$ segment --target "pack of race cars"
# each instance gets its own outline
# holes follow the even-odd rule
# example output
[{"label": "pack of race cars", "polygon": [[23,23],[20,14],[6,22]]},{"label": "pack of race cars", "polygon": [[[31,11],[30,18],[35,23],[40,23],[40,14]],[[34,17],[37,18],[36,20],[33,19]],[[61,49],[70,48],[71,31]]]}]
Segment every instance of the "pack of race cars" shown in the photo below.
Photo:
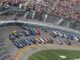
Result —
[{"label": "pack of race cars", "polygon": [[[71,41],[70,40],[76,40],[76,41],[80,42],[80,38],[79,37],[75,37],[70,34],[63,34],[59,32],[53,31],[50,33],[51,36],[55,38],[59,36],[62,38],[66,38],[67,40],[64,42],[68,45],[71,45]],[[57,39],[57,43],[61,45],[63,45],[62,40]],[[69,40],[67,39],[71,39]]]},{"label": "pack of race cars", "polygon": [[15,40],[13,39],[18,38],[23,35],[27,36],[34,35],[40,35],[40,33],[38,29],[33,29],[23,30],[20,29],[13,31],[9,33],[9,39],[11,40]]},{"label": "pack of race cars", "polygon": [[[8,36],[9,40],[11,40],[17,48],[22,48],[29,45],[34,44],[44,44],[49,43],[53,44],[54,42],[54,40],[53,39],[49,37],[48,39],[48,37],[38,38],[27,38],[27,36],[34,35],[32,36],[36,35],[40,35],[40,31],[37,29],[31,29],[25,30],[20,29],[13,31],[9,33],[9,38]],[[53,31],[50,33],[51,36],[56,38],[56,37],[60,36],[60,37],[69,39],[73,40],[74,39],[78,41],[80,41],[80,39],[77,37],[73,37],[72,35],[68,34],[63,34],[59,32]],[[56,40],[58,44],[63,45],[63,41],[59,39]],[[66,40],[65,42],[67,45],[71,45],[71,41],[70,40]],[[20,39],[21,36],[26,36],[26,38],[22,38]],[[18,40],[15,39],[19,38],[18,39]]]},{"label": "pack of race cars", "polygon": [[[9,33],[9,38],[8,36],[9,40],[11,40],[14,44],[15,45],[19,48],[23,47],[25,45],[23,44],[29,45],[30,45],[30,40],[28,39],[23,39],[20,41],[16,41],[16,38],[18,38],[19,40],[20,36],[24,35],[25,36],[36,35],[40,35],[40,31],[37,29],[33,29],[23,30],[20,29],[13,31]],[[25,42],[25,43],[24,44],[24,42]],[[28,44],[26,44],[26,43],[27,43]]]}]

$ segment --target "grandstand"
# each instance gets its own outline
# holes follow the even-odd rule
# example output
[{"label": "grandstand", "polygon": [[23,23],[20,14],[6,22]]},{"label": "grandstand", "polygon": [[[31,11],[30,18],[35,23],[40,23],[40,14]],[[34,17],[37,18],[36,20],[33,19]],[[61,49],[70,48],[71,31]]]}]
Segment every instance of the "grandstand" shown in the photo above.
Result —
[{"label": "grandstand", "polygon": [[[80,30],[79,28],[79,23],[80,23],[79,19],[80,20],[78,16],[80,15],[80,13],[79,13],[80,10],[78,8],[80,7],[80,6],[78,6],[80,2],[78,0],[77,1],[73,1],[73,2],[75,2],[75,4],[77,4],[77,5],[75,5],[75,7],[71,9],[75,9],[75,10],[72,10],[74,13],[72,13],[72,14],[76,15],[76,19],[75,16],[72,17],[70,16],[71,12],[69,12],[70,14],[69,14],[65,12],[65,14],[68,14],[68,15],[65,15],[63,16],[63,15],[61,16],[59,14],[57,14],[58,12],[55,13],[54,11],[57,11],[53,9],[54,11],[53,11],[54,13],[52,13],[51,14],[49,12],[53,10],[51,8],[46,9],[48,6],[54,6],[54,5],[50,5],[51,3],[49,1],[38,1],[38,4],[39,2],[47,4],[46,3],[49,3],[49,5],[45,6],[43,4],[42,6],[44,6],[44,7],[41,7],[40,9],[44,8],[44,11],[41,11],[39,10],[38,6],[40,7],[41,6],[40,4],[39,5],[37,5],[37,3],[36,3],[37,1],[34,0],[34,1],[31,1],[28,3],[28,5],[25,6],[22,6],[22,8],[19,7],[19,5],[18,6],[10,5],[8,3],[9,6],[7,10],[8,10],[7,13],[6,13],[7,15],[4,15],[4,18],[2,17],[2,15],[1,16],[2,18],[1,18],[1,20],[4,20],[7,19],[7,20],[14,20],[14,19],[20,20],[21,19],[21,20],[28,20],[29,19],[34,21],[34,20],[37,20],[42,22],[49,22],[55,25],[59,25],[60,26],[60,25],[65,27],[68,27],[73,29]],[[69,7],[67,10],[65,10],[65,11],[69,11],[70,10],[70,7],[68,6],[67,7]],[[63,1],[60,1],[60,2],[57,1],[54,1],[54,2],[62,3]],[[3,9],[6,9],[3,7],[3,9],[0,9],[0,11],[2,10],[2,11],[5,11]],[[58,10],[58,5],[56,6],[56,9]],[[27,4],[26,2],[24,5]],[[66,0],[64,1],[64,4]],[[67,1],[67,4],[69,1]],[[72,3],[72,1],[70,1]],[[71,6],[73,6],[72,4]],[[26,11],[25,9],[27,9]],[[77,9],[79,10],[77,11]],[[61,14],[61,12],[59,12]],[[15,16],[17,16],[16,18]],[[23,4],[23,1],[22,1]],[[2,8],[2,5],[1,8]],[[2,13],[3,14],[4,12]],[[32,4],[30,5],[30,4]],[[59,6],[60,7],[60,5]],[[76,7],[77,6],[77,8]],[[60,10],[60,8],[59,9]],[[20,10],[20,9],[22,9]],[[49,11],[48,10],[49,9]],[[10,12],[10,11],[12,11]],[[0,14],[2,14],[0,13]],[[16,13],[14,14],[14,13]],[[20,1],[21,2],[21,1]],[[35,1],[35,2],[34,2]],[[35,3],[35,4],[34,3]],[[77,4],[78,3],[78,4]],[[39,5],[40,5],[40,6]],[[54,8],[54,7],[53,7]],[[64,9],[64,8],[63,8]],[[69,9],[69,10],[68,9]],[[47,11],[46,10],[47,10]],[[64,11],[63,11],[64,12]],[[59,15],[59,16],[58,16]],[[66,18],[67,17],[67,18]],[[73,17],[74,17],[74,18]]]}]

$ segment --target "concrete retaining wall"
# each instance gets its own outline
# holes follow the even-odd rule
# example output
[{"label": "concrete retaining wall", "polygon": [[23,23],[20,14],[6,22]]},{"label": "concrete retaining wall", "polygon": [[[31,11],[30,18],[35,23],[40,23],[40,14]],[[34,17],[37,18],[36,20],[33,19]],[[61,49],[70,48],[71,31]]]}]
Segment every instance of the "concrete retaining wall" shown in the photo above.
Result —
[{"label": "concrete retaining wall", "polygon": [[10,24],[11,26],[11,24],[14,25],[21,25],[19,24],[26,26],[30,26],[43,27],[56,30],[59,31],[70,32],[71,33],[80,35],[80,31],[75,30],[63,27],[59,26],[54,26],[49,24],[37,22],[27,21],[18,20],[16,21],[13,20],[9,21],[0,21],[0,26],[5,26]]}]

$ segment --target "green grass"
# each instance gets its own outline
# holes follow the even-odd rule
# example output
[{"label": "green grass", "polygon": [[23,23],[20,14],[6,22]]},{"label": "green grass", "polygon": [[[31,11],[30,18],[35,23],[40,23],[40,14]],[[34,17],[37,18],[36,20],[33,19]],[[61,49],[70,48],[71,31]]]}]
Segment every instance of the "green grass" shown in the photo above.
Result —
[{"label": "green grass", "polygon": [[[37,52],[31,55],[28,59],[29,60],[72,60],[80,58],[80,51],[72,50],[43,50],[38,52]],[[60,56],[65,56],[68,57],[64,59],[59,57]]]}]

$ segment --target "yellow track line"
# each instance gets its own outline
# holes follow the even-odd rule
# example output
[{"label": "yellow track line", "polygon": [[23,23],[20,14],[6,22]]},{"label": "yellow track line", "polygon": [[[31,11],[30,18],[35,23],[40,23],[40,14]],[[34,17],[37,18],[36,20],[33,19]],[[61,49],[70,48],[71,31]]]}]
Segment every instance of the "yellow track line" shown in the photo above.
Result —
[{"label": "yellow track line", "polygon": [[62,45],[50,44],[36,44],[38,45],[33,45],[27,46],[23,48],[20,49],[15,55],[14,60],[18,60],[18,56],[24,51],[28,49],[33,47],[44,46],[57,46],[68,47],[80,49],[80,47],[69,46],[67,45]]}]

